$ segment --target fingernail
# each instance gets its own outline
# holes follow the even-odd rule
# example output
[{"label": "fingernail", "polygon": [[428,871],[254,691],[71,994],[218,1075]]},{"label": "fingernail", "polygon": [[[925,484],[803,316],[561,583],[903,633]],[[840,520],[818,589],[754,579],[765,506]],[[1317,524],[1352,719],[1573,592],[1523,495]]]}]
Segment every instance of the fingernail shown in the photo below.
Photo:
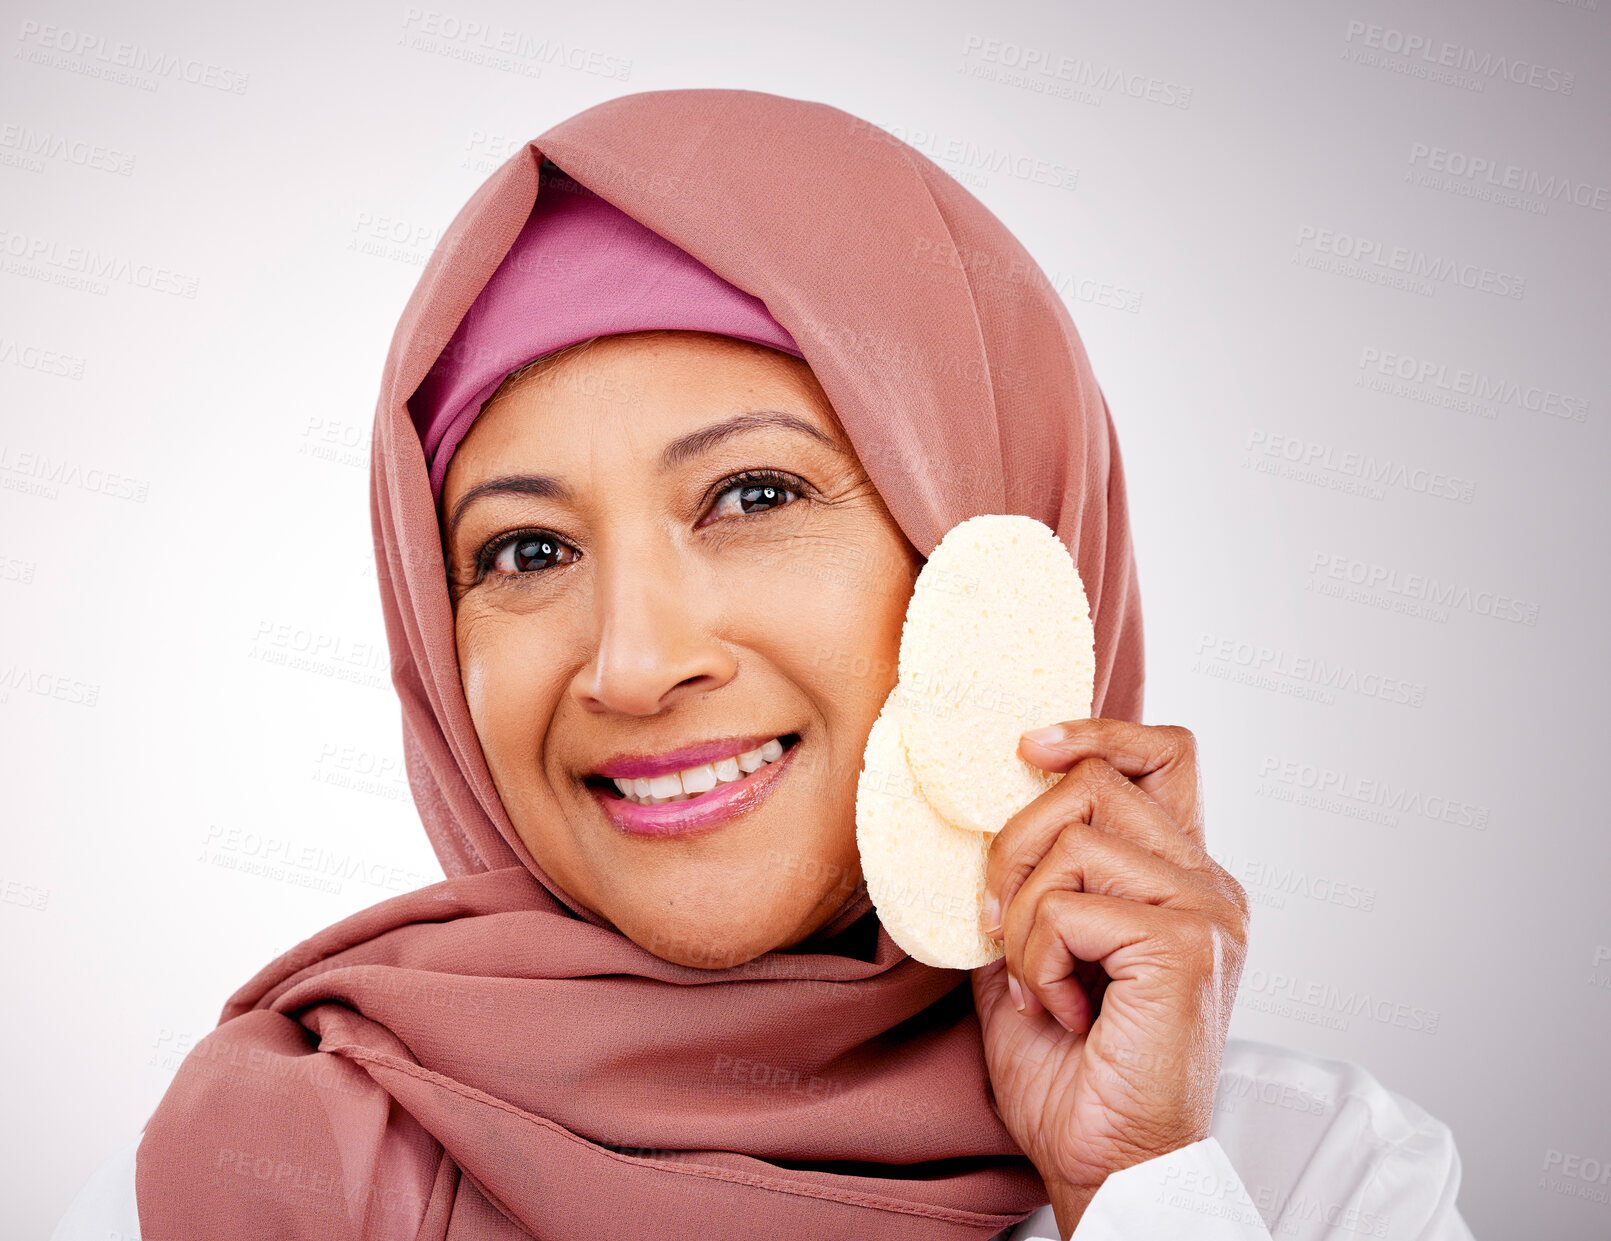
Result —
[{"label": "fingernail", "polygon": [[1022,738],[1043,745],[1055,745],[1065,740],[1065,731],[1061,725],[1056,725],[1027,731],[1021,734]]},{"label": "fingernail", "polygon": [[1009,971],[1008,976],[1008,986],[1010,994],[1016,1008],[1021,1014],[1024,1010],[1025,1004],[1021,988],[1015,977]]},{"label": "fingernail", "polygon": [[984,902],[983,920],[985,925],[985,933],[993,938],[1000,930],[1001,917],[999,899],[992,893],[987,893]]}]

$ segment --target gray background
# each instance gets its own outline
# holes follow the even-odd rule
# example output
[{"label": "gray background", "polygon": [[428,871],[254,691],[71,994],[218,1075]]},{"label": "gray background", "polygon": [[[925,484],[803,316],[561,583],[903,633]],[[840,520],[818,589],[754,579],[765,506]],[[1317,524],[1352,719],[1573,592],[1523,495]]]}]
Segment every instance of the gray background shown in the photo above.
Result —
[{"label": "gray background", "polygon": [[1611,218],[1611,3],[1207,4],[1176,0],[1095,5],[816,3],[773,14],[751,5],[453,3],[449,6],[5,6],[6,69],[0,81],[0,726],[3,738],[4,1132],[0,1192],[15,1236],[44,1236],[92,1168],[132,1138],[228,995],[274,955],[345,914],[440,876],[408,798],[369,543],[366,458],[378,379],[396,319],[437,237],[476,186],[522,142],[581,108],[632,90],[731,85],[826,101],[893,130],[954,172],[1019,236],[1064,292],[1120,427],[1148,627],[1147,722],[1187,724],[1202,741],[1212,846],[1255,898],[1254,944],[1233,1032],[1358,1061],[1454,1127],[1466,1165],[1460,1205],[1479,1237],[1601,1238],[1611,1232],[1611,953],[1602,725],[1589,693],[1605,686],[1608,241]]}]

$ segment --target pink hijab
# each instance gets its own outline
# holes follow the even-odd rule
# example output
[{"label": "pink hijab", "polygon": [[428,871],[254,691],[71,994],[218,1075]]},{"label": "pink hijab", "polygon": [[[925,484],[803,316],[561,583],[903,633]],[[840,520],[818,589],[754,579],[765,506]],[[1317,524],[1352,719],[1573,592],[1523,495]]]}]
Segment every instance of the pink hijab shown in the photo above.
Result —
[{"label": "pink hijab", "polygon": [[593,337],[655,329],[713,332],[762,344],[803,359],[803,352],[758,299],[726,282],[707,267],[549,164],[540,175],[536,206],[517,238],[408,403],[430,469],[433,497],[439,500],[451,456],[487,401],[510,372],[534,360]]},{"label": "pink hijab", "polygon": [[1141,617],[1119,450],[1107,409],[1069,314],[1026,251],[984,206],[922,154],[834,107],[745,90],[678,90],[627,95],[587,110],[536,137],[477,189],[437,248],[401,318],[386,365],[374,431],[371,493],[380,581],[413,794],[447,880],[349,916],[271,963],[226,1004],[219,1026],[189,1054],[147,1126],[136,1160],[141,1231],[147,1238],[406,1238],[411,1241],[682,1237],[989,1238],[1047,1201],[1044,1185],[995,1114],[967,975],[914,962],[879,927],[864,886],[835,919],[803,943],[726,971],[677,966],[648,953],[576,902],[539,868],[514,832],[489,776],[462,691],[427,455],[408,406],[532,215],[543,157],[761,304],[803,352],[896,522],[924,556],[954,524],[979,513],[1022,513],[1049,524],[1075,553],[1095,616],[1098,715],[1140,720],[1143,678]]}]

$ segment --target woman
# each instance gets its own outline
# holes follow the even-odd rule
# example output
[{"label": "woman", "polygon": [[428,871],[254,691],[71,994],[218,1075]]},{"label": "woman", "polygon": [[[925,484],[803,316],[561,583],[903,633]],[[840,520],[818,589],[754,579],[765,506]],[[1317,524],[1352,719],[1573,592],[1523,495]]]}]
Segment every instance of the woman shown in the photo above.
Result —
[{"label": "woman", "polygon": [[[1244,893],[1204,851],[1195,751],[1184,728],[1142,726],[1141,617],[1116,437],[1072,321],[1027,253],[983,206],[923,156],[842,111],[745,90],[632,94],[586,111],[537,138],[486,181],[454,221],[404,312],[386,368],[374,437],[372,512],[412,789],[448,879],[347,918],[271,964],[228,1003],[220,1026],[189,1055],[139,1141],[88,1185],[56,1236],[466,1238],[767,1237],[925,1238],[1322,1235],[1460,1238],[1458,1161],[1447,1129],[1352,1066],[1225,1039],[1248,929]],[[1006,956],[969,978],[908,959],[877,923],[856,859],[853,794],[869,729],[892,685],[903,613],[922,559],[955,523],[984,512],[1021,512],[1051,525],[1075,555],[1092,604],[1098,660],[1094,720],[1063,722],[1019,754],[1066,777],[1012,820],[991,844],[987,919]]]}]

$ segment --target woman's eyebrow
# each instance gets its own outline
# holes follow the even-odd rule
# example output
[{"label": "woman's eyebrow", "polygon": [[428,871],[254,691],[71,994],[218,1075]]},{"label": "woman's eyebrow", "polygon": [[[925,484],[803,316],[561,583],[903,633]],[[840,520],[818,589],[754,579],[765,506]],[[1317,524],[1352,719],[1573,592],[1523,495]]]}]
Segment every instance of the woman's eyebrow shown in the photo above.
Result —
[{"label": "woman's eyebrow", "polygon": [[746,431],[772,426],[795,430],[815,438],[837,453],[844,454],[844,450],[832,438],[800,416],[783,410],[750,410],[686,434],[667,445],[661,454],[659,472],[663,473],[706,451],[728,437]]},{"label": "woman's eyebrow", "polygon": [[[783,410],[750,410],[686,434],[666,445],[661,454],[657,472],[663,473],[705,452],[733,435],[769,427],[792,430],[814,438],[839,455],[848,455],[843,447],[817,427],[798,415]],[[514,475],[491,479],[472,488],[456,502],[449,520],[448,538],[451,542],[462,517],[473,501],[496,494],[516,494],[571,502],[575,497],[569,486],[552,475]]]}]

